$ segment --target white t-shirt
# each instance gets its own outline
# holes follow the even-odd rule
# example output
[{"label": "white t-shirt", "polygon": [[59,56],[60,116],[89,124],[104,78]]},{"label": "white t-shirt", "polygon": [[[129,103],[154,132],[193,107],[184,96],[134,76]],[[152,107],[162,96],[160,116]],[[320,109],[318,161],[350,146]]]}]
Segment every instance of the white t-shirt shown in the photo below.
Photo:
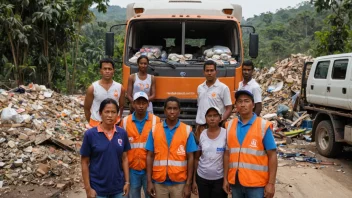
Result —
[{"label": "white t-shirt", "polygon": [[199,160],[197,172],[199,176],[205,179],[210,180],[216,180],[220,179],[224,177],[223,172],[223,158],[224,152],[226,148],[226,129],[222,128],[219,134],[215,139],[210,139],[207,134],[207,129],[203,130],[200,136],[199,144],[198,149],[203,152]]},{"label": "white t-shirt", "polygon": [[239,86],[238,90],[246,90],[252,93],[254,97],[254,103],[258,103],[262,102],[262,91],[259,84],[252,78],[248,83],[244,85],[242,80],[239,84]]},{"label": "white t-shirt", "polygon": [[222,115],[225,111],[225,106],[232,105],[231,97],[229,87],[223,83],[222,83],[217,79],[213,86],[208,87],[205,82],[199,85],[197,89],[198,99],[197,97],[198,102],[198,106],[196,119],[196,123],[202,125],[206,123],[205,118],[205,114],[207,110],[211,107],[218,107]]}]

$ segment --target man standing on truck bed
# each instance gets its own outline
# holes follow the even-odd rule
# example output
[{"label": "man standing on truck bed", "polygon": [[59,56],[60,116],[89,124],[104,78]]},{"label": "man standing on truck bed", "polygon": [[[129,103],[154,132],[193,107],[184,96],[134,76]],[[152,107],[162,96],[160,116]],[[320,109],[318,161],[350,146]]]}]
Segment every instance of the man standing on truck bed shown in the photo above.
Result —
[{"label": "man standing on truck bed", "polygon": [[99,111],[100,104],[104,99],[110,98],[115,100],[119,106],[119,116],[116,121],[117,124],[122,116],[124,106],[125,94],[124,89],[120,83],[114,81],[113,78],[115,70],[113,60],[108,58],[103,58],[105,59],[100,60],[100,73],[102,77],[100,80],[93,82],[91,86],[87,90],[84,103],[84,108],[85,116],[91,127],[95,127],[99,125],[101,121],[101,116],[100,118]]},{"label": "man standing on truck bed", "polygon": [[225,84],[220,82],[217,78],[216,64],[213,60],[209,60],[204,63],[203,70],[206,81],[198,86],[197,90],[198,98],[198,106],[196,120],[197,127],[195,132],[197,141],[198,141],[201,133],[206,127],[205,114],[207,110],[211,107],[217,107],[220,111],[222,115],[221,122],[227,120],[231,113],[232,109],[232,105],[231,96],[229,88]]},{"label": "man standing on truck bed", "polygon": [[253,94],[246,90],[241,90],[236,92],[235,97],[236,100],[235,104],[240,116],[226,123],[227,135],[227,147],[224,154],[224,179],[223,188],[229,195],[232,190],[232,197],[237,198],[254,197],[252,198],[263,197],[270,198],[274,197],[277,166],[276,144],[272,132],[272,124],[253,113],[254,103],[254,99]]},{"label": "man standing on truck bed", "polygon": [[243,79],[244,80],[239,83],[239,89],[237,90],[246,90],[252,93],[254,97],[254,102],[255,104],[254,111],[258,117],[260,115],[262,108],[262,91],[258,83],[252,77],[254,69],[254,65],[252,61],[251,60],[247,60],[243,62],[242,71]]}]

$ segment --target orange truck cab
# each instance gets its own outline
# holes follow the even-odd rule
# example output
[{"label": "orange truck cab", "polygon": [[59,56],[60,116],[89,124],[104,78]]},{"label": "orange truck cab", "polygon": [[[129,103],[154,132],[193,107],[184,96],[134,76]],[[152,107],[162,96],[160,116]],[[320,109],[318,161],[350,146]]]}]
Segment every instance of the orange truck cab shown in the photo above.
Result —
[{"label": "orange truck cab", "polygon": [[[232,94],[232,99],[234,103],[234,93],[242,79],[242,63],[244,59],[244,48],[242,42],[242,27],[251,27],[254,31],[250,33],[249,54],[254,59],[258,54],[258,37],[253,26],[241,26],[242,14],[242,7],[225,0],[151,0],[147,1],[129,4],[126,11],[127,23],[119,25],[126,25],[126,29],[122,67],[123,85],[127,89],[128,77],[132,74],[138,72],[138,66],[135,58],[144,53],[151,59],[148,68],[148,73],[154,75],[156,80],[156,97],[153,103],[154,113],[163,118],[163,107],[165,99],[171,96],[177,96],[181,102],[181,109],[180,120],[194,126],[197,110],[197,87],[205,81],[203,73],[203,65],[206,60],[212,59],[217,62],[217,78],[229,87]],[[110,29],[106,34],[106,55],[113,58],[114,36]],[[218,50],[226,49],[226,54]],[[155,53],[156,47],[159,51]]]}]

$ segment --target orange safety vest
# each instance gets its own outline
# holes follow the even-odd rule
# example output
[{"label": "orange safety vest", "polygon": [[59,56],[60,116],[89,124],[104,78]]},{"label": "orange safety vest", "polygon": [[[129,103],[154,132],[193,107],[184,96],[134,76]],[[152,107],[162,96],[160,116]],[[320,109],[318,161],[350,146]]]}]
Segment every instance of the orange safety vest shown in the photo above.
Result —
[{"label": "orange safety vest", "polygon": [[132,115],[127,116],[123,119],[122,126],[126,131],[130,142],[131,148],[132,149],[127,152],[128,158],[129,169],[130,168],[136,170],[142,170],[146,169],[146,160],[147,152],[145,148],[146,142],[148,137],[151,130],[154,130],[155,125],[160,122],[160,118],[150,113],[149,112],[148,119],[146,121],[141,134],[139,134],[138,130],[135,124],[132,120]]},{"label": "orange safety vest", "polygon": [[268,157],[263,144],[263,140],[266,132],[269,127],[272,128],[272,124],[270,122],[263,119],[258,116],[250,128],[245,137],[242,143],[242,147],[239,143],[237,136],[237,128],[238,120],[237,118],[229,121],[227,128],[227,141],[229,152],[229,161],[228,182],[231,184],[235,184],[236,173],[238,170],[238,175],[240,184],[246,187],[262,187],[267,185],[269,179],[268,164]]},{"label": "orange safety vest", "polygon": [[168,176],[171,181],[178,182],[183,182],[187,180],[187,165],[186,146],[188,138],[192,130],[190,126],[185,124],[181,122],[179,126],[176,130],[173,137],[169,148],[163,125],[163,123],[157,124],[153,132],[154,146],[154,155],[153,172],[152,177],[154,181],[160,182],[164,182]]}]

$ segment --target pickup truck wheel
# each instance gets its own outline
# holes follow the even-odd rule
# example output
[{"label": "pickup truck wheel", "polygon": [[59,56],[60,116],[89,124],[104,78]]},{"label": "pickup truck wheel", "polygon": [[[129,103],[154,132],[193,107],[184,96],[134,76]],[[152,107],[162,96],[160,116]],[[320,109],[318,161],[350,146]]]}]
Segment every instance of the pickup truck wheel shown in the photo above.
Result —
[{"label": "pickup truck wheel", "polygon": [[326,157],[334,157],[339,154],[342,150],[342,144],[337,142],[335,142],[335,137],[332,123],[328,120],[322,120],[318,125],[316,129],[315,136],[316,145],[318,150],[320,154]]}]

